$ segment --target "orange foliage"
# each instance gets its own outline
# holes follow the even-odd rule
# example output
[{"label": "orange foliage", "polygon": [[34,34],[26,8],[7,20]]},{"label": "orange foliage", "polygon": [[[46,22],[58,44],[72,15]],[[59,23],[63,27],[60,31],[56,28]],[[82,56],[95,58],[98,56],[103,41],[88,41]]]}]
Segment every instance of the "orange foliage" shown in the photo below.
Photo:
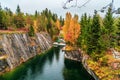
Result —
[{"label": "orange foliage", "polygon": [[34,20],[34,25],[33,23],[35,32],[37,32],[38,27],[37,22],[38,21]]},{"label": "orange foliage", "polygon": [[75,44],[78,37],[80,33],[80,24],[78,22],[78,16],[76,15],[72,18],[71,14],[69,13],[67,13],[66,16],[65,25],[64,23],[63,30],[63,35],[66,42],[69,42],[74,45]]},{"label": "orange foliage", "polygon": [[66,16],[65,22],[63,23],[65,23],[63,27],[63,32],[64,40],[67,41],[67,39],[68,29],[70,25],[71,17],[72,17],[70,13],[67,13]]},{"label": "orange foliage", "polygon": [[60,22],[57,18],[56,25],[57,29],[58,28],[59,31],[60,29]]}]

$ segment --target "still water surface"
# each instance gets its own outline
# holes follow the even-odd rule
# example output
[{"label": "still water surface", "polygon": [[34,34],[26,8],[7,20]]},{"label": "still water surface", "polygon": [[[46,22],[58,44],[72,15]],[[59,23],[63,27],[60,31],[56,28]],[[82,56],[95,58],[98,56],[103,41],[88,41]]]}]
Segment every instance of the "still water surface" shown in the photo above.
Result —
[{"label": "still water surface", "polygon": [[86,72],[81,63],[76,62],[64,59],[64,52],[61,52],[63,51],[57,48],[56,48],[52,50],[47,53],[43,54],[39,56],[37,56],[20,66],[13,71],[9,73],[7,73],[4,75],[0,77],[0,80],[93,80],[90,75]]}]

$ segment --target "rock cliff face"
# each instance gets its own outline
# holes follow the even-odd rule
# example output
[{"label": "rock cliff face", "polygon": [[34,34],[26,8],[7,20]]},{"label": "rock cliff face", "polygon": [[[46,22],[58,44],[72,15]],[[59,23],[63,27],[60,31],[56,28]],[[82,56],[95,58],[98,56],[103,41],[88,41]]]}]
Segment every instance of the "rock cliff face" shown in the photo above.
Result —
[{"label": "rock cliff face", "polygon": [[65,58],[73,60],[80,62],[82,62],[83,55],[82,54],[80,50],[72,50],[70,51],[65,51]]},{"label": "rock cliff face", "polygon": [[24,62],[38,54],[39,54],[49,49],[49,47],[50,49],[52,45],[52,41],[50,37],[47,33],[36,33],[35,37],[33,38],[32,36],[32,38],[27,35],[29,34],[3,34],[1,39],[0,42],[0,72],[5,71],[5,69],[10,70],[14,68]]}]

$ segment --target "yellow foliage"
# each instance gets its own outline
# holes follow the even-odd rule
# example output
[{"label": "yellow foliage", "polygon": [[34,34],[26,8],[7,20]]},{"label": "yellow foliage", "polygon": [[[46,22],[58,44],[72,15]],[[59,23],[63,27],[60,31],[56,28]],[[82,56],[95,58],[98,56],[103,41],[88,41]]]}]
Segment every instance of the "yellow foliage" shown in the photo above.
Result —
[{"label": "yellow foliage", "polygon": [[67,12],[66,17],[63,28],[63,32],[64,40],[68,39],[67,38],[67,35],[69,31],[68,31],[70,24],[71,19],[72,17],[70,13],[68,13]]},{"label": "yellow foliage", "polygon": [[67,45],[65,48],[65,50],[70,51],[70,50],[74,50],[74,47],[70,46]]},{"label": "yellow foliage", "polygon": [[57,29],[58,28],[59,31],[60,29],[60,22],[57,18],[56,25]]},{"label": "yellow foliage", "polygon": [[80,33],[80,24],[78,22],[78,16],[76,15],[72,18],[71,14],[69,13],[67,13],[66,16],[65,23],[63,27],[63,32],[64,40],[67,42],[69,42],[74,45],[75,44],[78,37]]},{"label": "yellow foliage", "polygon": [[[115,74],[118,74],[120,71],[120,70],[114,70],[108,66],[103,66],[98,62],[96,62],[91,59],[90,59],[86,61],[88,62],[87,63],[89,67],[89,68],[93,70],[98,77],[99,75],[100,80],[113,80]],[[100,61],[102,61],[102,58],[100,58]],[[107,57],[107,56],[106,55],[106,57]]]},{"label": "yellow foliage", "polygon": [[37,27],[37,22],[38,21],[34,20],[34,31],[37,32],[38,26]]}]

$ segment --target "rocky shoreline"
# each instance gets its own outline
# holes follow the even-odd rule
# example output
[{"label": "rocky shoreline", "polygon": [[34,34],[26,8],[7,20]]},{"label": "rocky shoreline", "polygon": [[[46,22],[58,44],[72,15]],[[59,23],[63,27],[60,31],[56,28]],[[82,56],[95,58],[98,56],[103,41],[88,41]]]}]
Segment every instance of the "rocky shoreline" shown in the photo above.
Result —
[{"label": "rocky shoreline", "polygon": [[71,60],[80,62],[84,65],[83,66],[86,70],[95,80],[99,80],[98,76],[96,76],[96,75],[88,66],[86,62],[87,59],[85,55],[84,57],[83,54],[81,50],[79,48],[78,50],[66,51],[64,49],[65,53],[65,58]]},{"label": "rocky shoreline", "polygon": [[7,34],[3,34],[1,35],[0,44],[0,74],[2,74],[2,73],[10,71],[20,65],[20,64],[25,62],[31,58],[39,54],[40,54],[49,49],[52,47],[52,41],[49,35],[49,34],[41,32],[42,33],[37,33],[36,32],[35,37],[29,37],[27,33],[21,33]]}]

